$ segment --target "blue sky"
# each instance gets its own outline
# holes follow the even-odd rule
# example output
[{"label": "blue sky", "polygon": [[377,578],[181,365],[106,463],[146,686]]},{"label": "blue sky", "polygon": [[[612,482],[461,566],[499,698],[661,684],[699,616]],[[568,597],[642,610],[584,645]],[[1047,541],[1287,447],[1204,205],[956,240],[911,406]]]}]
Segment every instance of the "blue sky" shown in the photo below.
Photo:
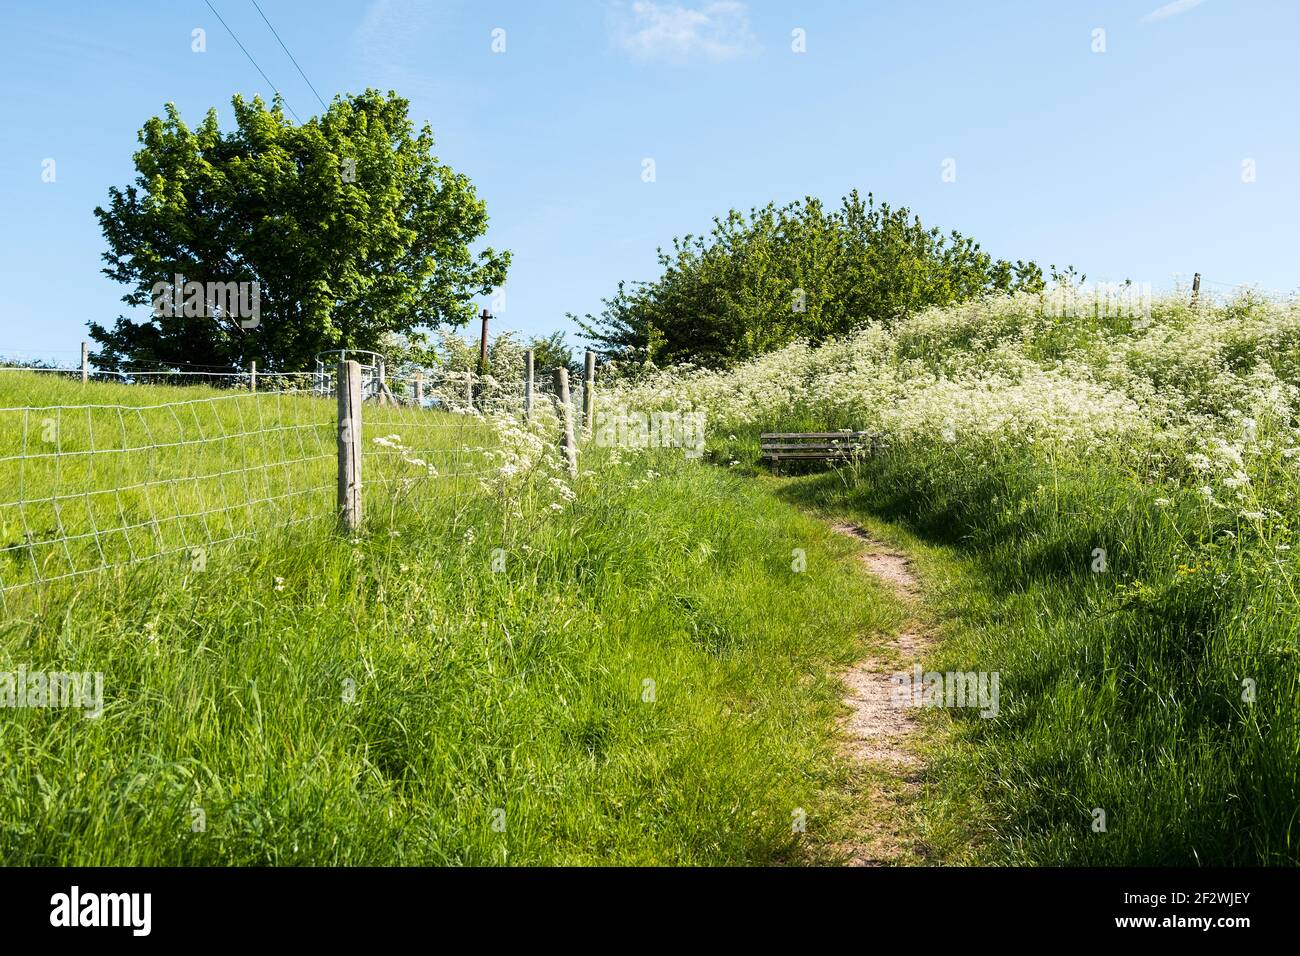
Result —
[{"label": "blue sky", "polygon": [[[375,86],[409,97],[414,120],[432,123],[441,160],[471,177],[491,214],[488,242],[515,255],[497,327],[535,334],[568,327],[564,313],[595,311],[620,280],[655,276],[655,250],[676,235],[705,230],[714,214],[812,194],[833,202],[853,188],[914,210],[926,223],[969,233],[997,256],[1077,265],[1093,279],[1152,282],[1158,289],[1199,270],[1207,281],[1289,291],[1300,285],[1295,229],[1300,219],[1300,74],[1293,46],[1300,29],[1300,3],[1283,0],[1187,0],[858,2],[755,0],[489,2],[485,0],[258,0],[321,96]],[[137,129],[171,100],[193,124],[213,105],[229,124],[231,95],[273,92],[202,0],[3,0],[0,196],[1,354],[74,360],[88,319],[109,322],[123,311],[120,288],[100,273],[103,241],[92,212],[111,186],[130,182]],[[300,117],[320,112],[316,99],[249,0],[211,1]],[[206,30],[207,52],[191,51],[195,27]],[[55,182],[42,181],[45,159],[55,159]],[[806,53],[792,50],[794,30],[804,30]],[[655,181],[642,179],[645,159],[655,161]],[[956,181],[942,181],[948,159],[955,160]],[[497,29],[504,30],[505,52],[491,49]],[[1247,160],[1253,161],[1254,182],[1242,181]]]}]

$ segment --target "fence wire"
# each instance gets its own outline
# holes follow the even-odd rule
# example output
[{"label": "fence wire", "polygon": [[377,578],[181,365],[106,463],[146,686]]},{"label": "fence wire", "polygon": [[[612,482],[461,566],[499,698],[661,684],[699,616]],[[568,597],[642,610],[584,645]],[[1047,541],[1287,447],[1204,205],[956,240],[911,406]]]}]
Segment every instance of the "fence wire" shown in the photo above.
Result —
[{"label": "fence wire", "polygon": [[[88,379],[134,385],[213,385],[223,390],[154,404],[85,403],[0,407],[0,608],[9,613],[16,598],[50,584],[170,556],[179,569],[199,569],[211,548],[274,528],[338,518],[336,368],[299,373],[225,372],[209,370],[89,371]],[[385,375],[380,367],[363,366],[362,486],[371,489],[367,508],[380,507],[420,488],[456,495],[481,486],[496,472],[494,416],[523,417],[530,404],[527,384],[468,373],[428,370]],[[551,420],[558,400],[549,377],[539,377],[530,391],[533,413]],[[80,368],[14,368],[7,371],[80,377]],[[571,401],[582,407],[582,383],[575,381]]]},{"label": "fence wire", "polygon": [[334,420],[327,405],[291,392],[225,395],[151,405],[91,404],[0,408],[0,600],[7,611],[13,592],[168,555],[183,555],[192,563],[205,562],[208,548],[270,526],[283,526],[330,515],[334,485]]}]

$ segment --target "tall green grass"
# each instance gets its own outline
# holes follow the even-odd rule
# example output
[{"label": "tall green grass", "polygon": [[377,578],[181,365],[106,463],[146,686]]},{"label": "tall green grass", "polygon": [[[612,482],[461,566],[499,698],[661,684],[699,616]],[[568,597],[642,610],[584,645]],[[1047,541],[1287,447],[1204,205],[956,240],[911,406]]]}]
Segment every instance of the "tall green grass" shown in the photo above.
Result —
[{"label": "tall green grass", "polygon": [[[894,621],[887,602],[844,559],[848,545],[738,476],[666,453],[620,465],[589,449],[574,501],[556,510],[542,493],[507,502],[499,486],[464,477],[450,485],[402,459],[487,447],[490,429],[468,436],[430,413],[366,409],[378,438],[397,433],[407,454],[389,453],[392,481],[366,485],[367,528],[356,537],[338,534],[324,499],[321,519],[285,525],[286,514],[244,514],[248,536],[213,546],[200,571],[184,553],[14,591],[0,634],[0,670],[103,672],[106,702],[98,719],[67,709],[0,709],[0,860],[7,864],[740,864],[802,859],[805,843],[834,825],[826,794],[842,775],[831,738],[839,690],[827,671],[858,656],[859,637]],[[4,406],[64,403],[150,404],[200,393],[27,382],[2,394]],[[285,399],[285,420],[331,421],[316,399]],[[793,548],[806,549],[808,572],[792,572]],[[795,810],[807,812],[808,834],[791,827]],[[145,456],[129,480],[153,474]]]},{"label": "tall green grass", "polygon": [[1073,465],[1056,469],[1028,459],[959,469],[943,452],[899,447],[836,475],[810,474],[792,480],[782,492],[789,500],[826,512],[892,521],[930,547],[932,598],[947,625],[927,670],[999,672],[1001,706],[993,720],[962,710],[949,711],[956,733],[928,770],[929,806],[966,806],[965,836],[984,862],[1060,865],[1295,865],[1300,859],[1300,612],[1292,589],[1293,559],[1267,541],[1242,541],[1250,529],[1228,528],[1191,494],[1137,484],[1110,468]]},{"label": "tall green grass", "polygon": [[817,348],[801,343],[728,371],[666,370],[627,384],[606,402],[648,411],[665,406],[707,413],[715,460],[753,463],[759,430],[861,429],[880,434],[880,453],[852,469],[797,478],[786,487],[791,500],[836,513],[889,522],[930,560],[946,638],[926,666],[939,670],[999,672],[1002,701],[996,719],[953,711],[954,747],[930,766],[931,810],[952,822],[952,808],[967,808],[968,840],[987,861],[1050,864],[1294,864],[1300,861],[1300,550],[1300,306],[1243,293],[1221,301],[1167,296],[1127,315],[1049,310],[1036,296],[990,297],[877,324]]}]

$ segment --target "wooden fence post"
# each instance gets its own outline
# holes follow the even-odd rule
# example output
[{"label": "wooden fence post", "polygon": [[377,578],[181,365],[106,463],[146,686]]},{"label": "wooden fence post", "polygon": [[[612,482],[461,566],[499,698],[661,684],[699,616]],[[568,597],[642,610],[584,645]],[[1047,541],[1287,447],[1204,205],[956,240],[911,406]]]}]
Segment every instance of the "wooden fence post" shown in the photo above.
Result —
[{"label": "wooden fence post", "polygon": [[423,408],[424,402],[424,388],[423,375],[422,371],[417,371],[415,377],[415,404],[417,408]]},{"label": "wooden fence post", "polygon": [[554,371],[554,383],[561,410],[563,424],[562,443],[568,470],[571,476],[577,476],[577,450],[574,432],[573,414],[567,368],[559,367]]},{"label": "wooden fence post", "polygon": [[255,393],[257,389],[257,366],[255,360],[251,360],[250,363],[249,379],[250,383],[250,391]]},{"label": "wooden fence post", "polygon": [[467,410],[473,410],[474,405],[473,382],[473,373],[467,370],[465,374],[466,394],[466,400]]},{"label": "wooden fence post", "polygon": [[360,528],[362,517],[361,456],[362,452],[362,386],[360,365],[356,360],[340,361],[338,368],[337,440],[338,456],[337,480],[339,512],[344,528],[350,532]]},{"label": "wooden fence post", "polygon": [[81,344],[81,380],[83,384],[88,383],[88,345],[84,340]]},{"label": "wooden fence post", "polygon": [[1201,279],[1200,272],[1194,273],[1190,306],[1195,309],[1198,305]]},{"label": "wooden fence post", "polygon": [[595,380],[596,358],[594,351],[586,350],[585,362],[584,393],[583,400],[584,428],[589,435],[594,428],[595,400]]},{"label": "wooden fence post", "polygon": [[531,419],[534,389],[534,351],[530,349],[525,352],[525,378],[524,411],[526,421]]}]

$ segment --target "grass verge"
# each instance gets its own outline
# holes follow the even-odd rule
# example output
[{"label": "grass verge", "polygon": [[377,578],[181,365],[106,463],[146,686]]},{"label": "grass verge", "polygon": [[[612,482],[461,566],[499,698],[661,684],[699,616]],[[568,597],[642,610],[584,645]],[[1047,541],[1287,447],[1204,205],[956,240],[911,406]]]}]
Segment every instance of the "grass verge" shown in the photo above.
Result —
[{"label": "grass verge", "polygon": [[997,717],[983,720],[973,711],[943,710],[944,741],[934,753],[916,823],[940,857],[986,863],[1068,865],[1295,865],[1300,785],[1300,661],[1296,654],[1297,619],[1283,566],[1240,550],[1189,496],[1158,503],[1161,487],[1137,488],[1126,476],[1101,469],[1058,468],[1021,461],[977,469],[955,469],[941,457],[902,447],[860,467],[790,479],[780,491],[785,500],[862,523],[902,544],[922,564],[944,637],[927,670],[999,672],[1001,701]]},{"label": "grass verge", "polygon": [[[349,540],[324,523],[307,522],[214,547],[199,571],[185,554],[76,577],[34,590],[12,608],[0,631],[0,670],[99,672],[105,678],[103,715],[53,708],[0,708],[0,859],[10,865],[755,864],[804,859],[801,844],[834,824],[833,791],[844,772],[831,739],[840,688],[829,674],[859,654],[859,636],[890,626],[896,612],[845,560],[850,544],[738,476],[666,455],[603,463],[593,454],[573,501],[555,509],[538,495],[507,504],[490,486],[468,486],[454,495],[424,495],[420,483],[369,508],[365,533]],[[793,549],[804,549],[808,573],[793,572]],[[800,808],[807,815],[807,838],[791,825]]]}]

